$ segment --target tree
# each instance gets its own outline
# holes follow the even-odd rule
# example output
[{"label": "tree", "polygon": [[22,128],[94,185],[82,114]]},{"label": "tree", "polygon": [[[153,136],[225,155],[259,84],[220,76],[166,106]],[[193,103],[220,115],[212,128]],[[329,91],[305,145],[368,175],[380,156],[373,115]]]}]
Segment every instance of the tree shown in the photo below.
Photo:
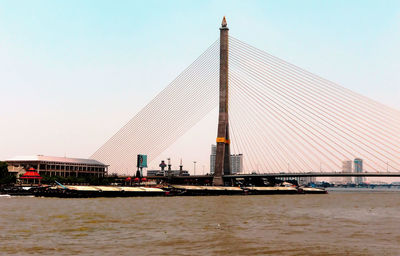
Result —
[{"label": "tree", "polygon": [[8,164],[5,162],[1,162],[0,160],[0,184],[11,184],[16,182],[16,177],[8,172]]},{"label": "tree", "polygon": [[5,162],[0,161],[0,178],[2,178],[8,176],[9,176],[8,169],[8,164]]}]

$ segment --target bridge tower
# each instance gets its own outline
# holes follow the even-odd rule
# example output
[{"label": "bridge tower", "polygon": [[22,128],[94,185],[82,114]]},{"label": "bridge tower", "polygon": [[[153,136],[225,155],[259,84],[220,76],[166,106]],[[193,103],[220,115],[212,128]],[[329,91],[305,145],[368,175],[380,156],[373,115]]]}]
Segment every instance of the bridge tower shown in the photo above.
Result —
[{"label": "bridge tower", "polygon": [[224,184],[222,176],[224,175],[228,175],[231,173],[230,158],[230,148],[229,129],[228,106],[228,71],[229,37],[227,23],[224,15],[220,29],[220,72],[219,107],[219,112],[218,129],[216,142],[217,144],[216,155],[215,168],[213,180],[214,185],[220,186]]}]

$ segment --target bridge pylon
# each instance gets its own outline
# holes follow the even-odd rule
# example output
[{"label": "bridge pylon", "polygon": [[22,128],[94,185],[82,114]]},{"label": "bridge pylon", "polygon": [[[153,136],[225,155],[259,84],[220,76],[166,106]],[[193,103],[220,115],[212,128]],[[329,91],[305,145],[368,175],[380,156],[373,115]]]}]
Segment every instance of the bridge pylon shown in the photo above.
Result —
[{"label": "bridge pylon", "polygon": [[226,19],[224,15],[220,29],[220,70],[219,85],[220,83],[219,92],[219,110],[218,129],[216,142],[217,144],[216,154],[215,169],[213,180],[213,184],[219,186],[224,184],[223,179],[223,175],[227,175],[231,174],[230,157],[230,150],[229,127],[228,104],[228,75],[229,67],[228,63],[229,47],[229,29],[227,25]]}]

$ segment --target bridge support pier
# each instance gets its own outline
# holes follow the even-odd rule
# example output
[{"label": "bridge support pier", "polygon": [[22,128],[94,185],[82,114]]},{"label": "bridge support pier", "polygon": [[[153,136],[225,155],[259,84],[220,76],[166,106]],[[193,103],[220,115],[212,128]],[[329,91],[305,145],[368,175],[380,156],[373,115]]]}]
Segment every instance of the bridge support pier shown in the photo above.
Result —
[{"label": "bridge support pier", "polygon": [[219,106],[219,110],[218,131],[216,143],[217,143],[215,169],[213,181],[213,185],[219,186],[224,185],[223,175],[228,175],[231,173],[230,162],[230,148],[229,129],[228,106],[228,69],[229,39],[228,35],[229,30],[225,17],[224,17],[221,24],[220,33],[220,75]]}]

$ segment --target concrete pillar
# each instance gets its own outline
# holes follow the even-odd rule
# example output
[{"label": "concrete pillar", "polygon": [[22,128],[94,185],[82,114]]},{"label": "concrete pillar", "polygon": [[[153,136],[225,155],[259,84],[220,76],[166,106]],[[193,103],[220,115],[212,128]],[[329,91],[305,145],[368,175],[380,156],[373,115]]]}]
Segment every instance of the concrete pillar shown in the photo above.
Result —
[{"label": "concrete pillar", "polygon": [[213,180],[213,184],[218,186],[223,185],[223,174],[230,174],[230,150],[229,129],[228,106],[228,73],[229,65],[228,61],[229,49],[229,30],[225,17],[224,17],[221,24],[220,33],[220,71],[219,112],[218,129],[217,138],[216,142],[217,142],[216,156],[214,177]]}]

